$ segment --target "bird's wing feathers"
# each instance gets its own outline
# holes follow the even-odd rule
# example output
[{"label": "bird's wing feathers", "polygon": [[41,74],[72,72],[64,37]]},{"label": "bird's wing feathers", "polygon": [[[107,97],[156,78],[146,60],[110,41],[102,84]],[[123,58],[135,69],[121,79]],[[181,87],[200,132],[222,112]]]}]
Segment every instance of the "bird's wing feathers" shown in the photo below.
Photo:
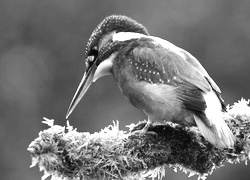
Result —
[{"label": "bird's wing feathers", "polygon": [[[201,72],[194,66],[181,56],[176,51],[170,48],[164,47],[156,42],[152,41],[153,42],[146,41],[146,38],[142,38],[136,42],[138,42],[138,46],[133,49],[134,62],[136,66],[134,67],[137,68],[134,72],[146,72],[140,75],[154,74],[153,79],[154,79],[153,83],[158,83],[157,80],[161,79],[165,84],[174,85],[174,86],[179,85],[186,84],[184,83],[191,84],[197,87],[203,91],[206,92],[210,91],[211,89],[210,83],[206,80],[206,73],[205,75]],[[151,73],[148,72],[151,70]]]},{"label": "bird's wing feathers", "polygon": [[204,76],[211,86],[216,94],[220,101],[222,106],[222,110],[225,111],[227,110],[225,109],[227,109],[223,99],[222,100],[221,94],[220,96],[221,91],[219,87],[217,85],[209,75],[207,72],[198,61],[195,57],[188,52],[183,49],[179,48],[181,52],[182,52],[185,57],[186,61],[187,61],[192,65],[198,69]]},{"label": "bird's wing feathers", "polygon": [[220,93],[221,93],[221,91],[219,87],[217,85],[209,75],[207,72],[194,56],[192,55],[188,52],[183,49],[179,48],[180,52],[183,53],[184,57],[185,55],[185,60],[187,61],[203,74],[204,76],[213,88],[216,91]]},{"label": "bird's wing feathers", "polygon": [[181,51],[177,52],[176,49],[171,48],[172,43],[170,47],[165,47],[160,43],[153,40],[150,43],[147,38],[142,38],[138,40],[137,39],[137,43],[133,49],[134,62],[133,60],[134,67],[133,73],[138,79],[143,81],[147,81],[151,83],[159,83],[178,87],[177,88],[178,98],[182,101],[185,108],[195,111],[201,112],[206,109],[206,103],[202,94],[211,91],[211,87],[207,77],[209,77],[205,70],[199,63],[192,60],[185,60],[186,55],[182,55]]}]

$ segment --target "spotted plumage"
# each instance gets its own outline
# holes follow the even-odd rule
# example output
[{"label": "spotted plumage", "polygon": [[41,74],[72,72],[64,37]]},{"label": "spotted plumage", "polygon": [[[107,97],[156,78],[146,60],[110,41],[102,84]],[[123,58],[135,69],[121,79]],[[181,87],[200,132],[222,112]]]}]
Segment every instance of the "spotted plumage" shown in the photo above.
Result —
[{"label": "spotted plumage", "polygon": [[149,83],[165,83],[162,78],[160,71],[158,71],[158,70],[152,62],[152,64],[146,61],[147,62],[143,62],[138,59],[130,59],[131,62],[130,67],[132,70],[133,68],[133,74],[137,80],[141,81],[145,81]]},{"label": "spotted plumage", "polygon": [[141,24],[125,16],[113,15],[104,19],[93,32],[87,44],[86,53],[86,70],[69,108],[67,116],[72,112],[91,84],[101,77],[107,75],[113,75],[114,78],[125,97],[137,108],[144,112],[148,118],[148,123],[140,132],[145,133],[150,125],[156,123],[163,123],[170,121],[185,126],[197,126],[203,136],[210,142],[220,148],[233,147],[235,139],[232,133],[222,118],[222,111],[226,109],[220,94],[220,89],[195,57],[186,51],[161,38],[150,36],[145,27]]}]

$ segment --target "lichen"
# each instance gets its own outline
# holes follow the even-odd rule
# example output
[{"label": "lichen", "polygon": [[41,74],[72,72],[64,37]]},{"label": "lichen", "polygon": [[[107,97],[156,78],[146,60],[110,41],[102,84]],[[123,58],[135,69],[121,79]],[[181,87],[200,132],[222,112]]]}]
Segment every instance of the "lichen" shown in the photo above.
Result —
[{"label": "lichen", "polygon": [[[54,179],[121,179],[129,180],[138,179],[144,179],[147,177],[162,179],[165,174],[165,169],[168,165],[176,171],[180,170],[191,176],[198,175],[198,179],[204,179],[216,169],[220,167],[226,162],[232,163],[247,162],[250,157],[250,112],[249,101],[243,99],[229,108],[228,105],[228,112],[224,114],[224,118],[235,136],[237,140],[234,149],[218,149],[203,138],[196,127],[189,128],[171,123],[165,125],[153,126],[148,130],[156,133],[137,134],[119,130],[119,125],[118,121],[98,132],[91,134],[87,132],[79,132],[67,123],[65,127],[54,125],[54,121],[45,118],[43,122],[47,124],[49,128],[40,132],[38,137],[29,145],[28,150],[31,154],[32,158],[32,163],[31,167],[38,165],[44,172],[43,180],[50,176]],[[146,122],[139,122],[138,124],[130,127],[139,128],[143,126]]]}]

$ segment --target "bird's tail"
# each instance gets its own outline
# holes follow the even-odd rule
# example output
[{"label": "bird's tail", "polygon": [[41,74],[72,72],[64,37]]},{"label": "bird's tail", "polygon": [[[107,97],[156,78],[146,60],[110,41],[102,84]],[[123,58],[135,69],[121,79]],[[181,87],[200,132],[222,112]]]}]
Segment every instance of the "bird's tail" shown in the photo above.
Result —
[{"label": "bird's tail", "polygon": [[215,123],[210,126],[206,125],[203,120],[199,117],[195,115],[194,114],[194,118],[199,130],[206,140],[207,140],[214,145],[219,148],[233,148],[235,143],[235,138],[231,131],[225,122],[222,118],[222,116],[220,117],[216,117],[219,119],[216,119],[216,123]]}]

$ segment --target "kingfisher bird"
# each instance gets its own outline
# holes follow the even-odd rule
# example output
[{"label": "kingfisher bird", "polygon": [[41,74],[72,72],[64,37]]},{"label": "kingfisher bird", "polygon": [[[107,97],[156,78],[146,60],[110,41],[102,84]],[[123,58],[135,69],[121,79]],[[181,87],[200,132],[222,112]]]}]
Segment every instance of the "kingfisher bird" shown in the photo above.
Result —
[{"label": "kingfisher bird", "polygon": [[223,112],[226,108],[220,94],[220,89],[195,57],[185,50],[176,46],[168,41],[155,36],[151,36],[143,25],[132,19],[126,16],[120,15],[112,15],[105,18],[93,31],[87,43],[86,52],[86,68],[82,79],[72,100],[66,116],[67,119],[84,95],[92,83],[101,77],[112,74],[121,91],[131,104],[145,113],[148,118],[147,122],[144,128],[140,130],[140,133],[146,133],[149,127],[157,123],[163,124],[167,122],[171,122],[179,124],[185,127],[197,126],[203,137],[218,148],[233,148],[235,143],[235,137],[223,119]]}]

